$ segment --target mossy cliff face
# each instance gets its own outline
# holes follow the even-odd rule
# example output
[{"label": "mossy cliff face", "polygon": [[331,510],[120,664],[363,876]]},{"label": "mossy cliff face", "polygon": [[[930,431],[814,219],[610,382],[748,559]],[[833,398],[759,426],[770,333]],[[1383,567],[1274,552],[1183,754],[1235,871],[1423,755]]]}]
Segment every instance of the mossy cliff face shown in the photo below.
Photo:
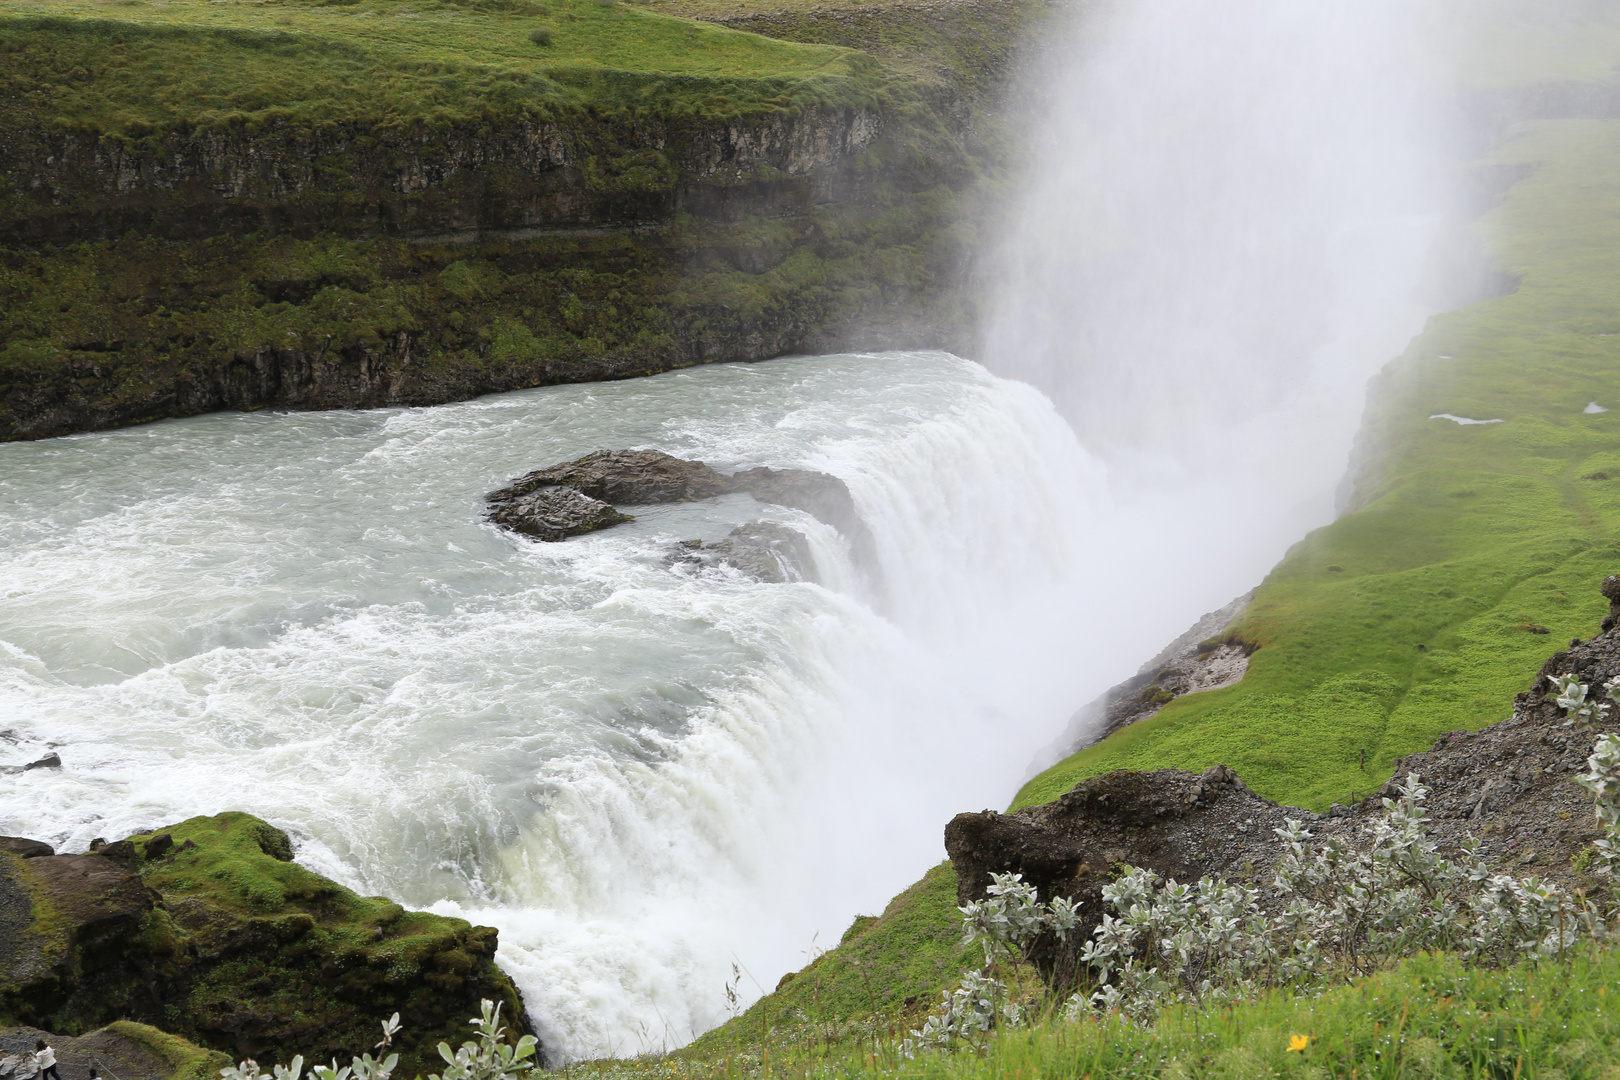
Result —
[{"label": "mossy cliff face", "polygon": [[433,1048],[441,1039],[460,1045],[483,998],[495,999],[520,1031],[529,1025],[516,989],[494,963],[496,930],[402,908],[383,898],[363,898],[293,863],[286,834],[247,814],[229,813],[189,821],[76,856],[0,857],[0,919],[5,923],[0,968],[0,1022],[23,1023],[73,1035],[123,1017],[139,1020],[214,1050],[280,1063],[297,1053],[320,1061],[369,1049],[378,1037],[377,1023],[398,1010],[404,1024],[398,1045],[406,1075],[437,1062]]},{"label": "mossy cliff face", "polygon": [[[868,55],[823,45],[769,44],[837,62],[830,76],[736,79],[585,69],[433,90],[457,109],[412,116],[369,115],[364,96],[311,113],[280,83],[263,88],[256,111],[116,120],[106,103],[139,98],[134,61],[119,69],[108,57],[194,48],[251,66],[277,45],[94,20],[3,19],[0,34],[14,95],[0,123],[0,438],[34,438],[225,408],[315,408],[434,403],[525,386],[626,377],[695,364],[849,347],[950,346],[966,339],[972,313],[957,297],[977,235],[968,206],[999,175],[986,71],[969,81],[946,68],[925,79]],[[1047,9],[1011,2],[997,25],[1009,38]],[[764,40],[710,27],[703,34]],[[1005,65],[1010,46],[984,62]]]}]

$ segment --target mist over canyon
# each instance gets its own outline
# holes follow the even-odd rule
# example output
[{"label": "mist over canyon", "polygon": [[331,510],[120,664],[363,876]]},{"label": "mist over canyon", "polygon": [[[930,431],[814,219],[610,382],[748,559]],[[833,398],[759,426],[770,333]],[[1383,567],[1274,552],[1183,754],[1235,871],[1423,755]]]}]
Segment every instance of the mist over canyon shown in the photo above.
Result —
[{"label": "mist over canyon", "polygon": [[[1036,49],[995,41],[977,82],[957,51],[908,89],[843,47],[863,44],[850,26],[714,18],[723,27],[791,32],[808,53],[724,36],[691,40],[792,68],[798,79],[716,118],[690,113],[691,71],[621,115],[568,98],[583,84],[630,95],[630,80],[509,79],[537,133],[518,153],[472,123],[432,140],[395,128],[342,178],[315,167],[338,142],[297,141],[295,126],[181,130],[119,145],[32,119],[15,167],[50,181],[10,187],[9,282],[3,432],[0,454],[0,728],[18,765],[54,750],[63,763],[0,782],[0,827],[71,851],[194,816],[241,809],[289,832],[298,862],[360,892],[490,926],[553,1063],[677,1048],[766,993],[942,859],[942,825],[960,810],[1004,806],[1031,776],[1071,749],[1073,714],[1208,612],[1255,587],[1299,539],[1350,505],[1361,461],[1379,448],[1362,432],[1370,381],[1441,311],[1512,288],[1471,226],[1487,188],[1466,161],[1530,96],[1489,111],[1457,72],[1500,5],[1109,0],[1070,8],[971,16],[1045,34]],[[551,544],[498,529],[483,500],[515,478],[601,450],[656,450],[731,474],[758,467],[825,473],[848,488],[860,533],[746,491],[616,510],[611,528]],[[760,522],[801,536],[815,573],[765,581],[699,553]],[[937,12],[871,15],[906,46]],[[118,169],[73,174],[93,146]],[[630,17],[607,4],[556,24]]]}]

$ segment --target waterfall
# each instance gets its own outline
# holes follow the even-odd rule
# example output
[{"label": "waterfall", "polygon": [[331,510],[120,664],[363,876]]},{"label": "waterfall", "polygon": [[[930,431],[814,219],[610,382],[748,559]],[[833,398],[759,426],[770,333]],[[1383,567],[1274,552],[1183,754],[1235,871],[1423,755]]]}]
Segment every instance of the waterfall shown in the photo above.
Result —
[{"label": "waterfall", "polygon": [[[1195,516],[1201,526],[1177,548],[1154,552],[1161,573],[1180,573],[1209,609],[1252,585],[1295,538],[1332,518],[1334,485],[1343,473],[1370,375],[1401,352],[1427,316],[1449,304],[1444,268],[1460,233],[1453,206],[1459,144],[1450,110],[1451,50],[1430,5],[1403,0],[1107,0],[1078,8],[1050,48],[1025,94],[1033,101],[1029,157],[1004,242],[988,263],[992,311],[982,351],[991,370],[1043,388],[1107,468],[1111,490],[1141,529],[1183,531],[1177,524]],[[1147,574],[1126,545],[1115,554]]]},{"label": "waterfall", "polygon": [[[1107,509],[1101,473],[1043,395],[937,353],[809,358],[707,368],[618,383],[549,388],[424,409],[292,414],[221,414],[0,449],[0,714],[19,762],[53,744],[66,768],[30,772],[0,785],[0,830],[73,849],[202,814],[246,809],[290,831],[299,861],[354,888],[500,928],[501,962],[515,977],[553,1055],[577,1058],[676,1047],[725,1018],[725,987],[739,963],[745,1002],[837,940],[857,912],[875,912],[943,856],[941,827],[958,810],[1004,804],[1023,779],[1030,753],[1061,727],[1093,664],[1072,654],[1083,607],[1054,602],[1084,565],[1081,544]],[[635,509],[635,523],[554,545],[513,538],[482,522],[480,495],[519,473],[600,449],[644,446],[734,469],[762,464],[825,470],[845,480],[872,535],[875,565],[855,566],[844,538],[806,515],[737,496]],[[711,539],[762,516],[805,531],[824,583],[765,584],[669,564],[679,539]]]}]

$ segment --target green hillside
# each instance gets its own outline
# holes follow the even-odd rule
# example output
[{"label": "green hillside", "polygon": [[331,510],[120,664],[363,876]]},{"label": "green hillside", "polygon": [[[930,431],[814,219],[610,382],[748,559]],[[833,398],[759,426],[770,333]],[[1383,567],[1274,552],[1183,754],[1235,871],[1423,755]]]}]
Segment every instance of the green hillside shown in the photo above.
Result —
[{"label": "green hillside", "polygon": [[556,116],[571,103],[590,102],[714,117],[749,107],[785,107],[812,84],[828,93],[876,65],[850,50],[780,41],[598,0],[478,0],[462,3],[379,0],[337,4],[300,0],[221,4],[210,0],[57,0],[0,4],[0,125],[44,122],[57,129],[139,138],[169,127],[324,123],[385,118],[394,125],[420,121],[436,126],[512,116]]},{"label": "green hillside", "polygon": [[[1047,801],[1083,778],[1118,768],[1231,766],[1266,797],[1315,809],[1366,794],[1389,778],[1396,757],[1426,748],[1445,730],[1477,729],[1504,718],[1556,642],[1594,633],[1603,608],[1595,584],[1620,563],[1620,121],[1544,121],[1523,125],[1489,162],[1534,168],[1484,221],[1502,270],[1521,277],[1518,291],[1437,318],[1375,385],[1372,417],[1363,434],[1369,453],[1358,482],[1357,509],[1301,541],[1266,579],[1236,630],[1262,644],[1240,685],[1184,699],[1038,776],[1019,793],[1015,806]],[[1430,417],[1442,413],[1503,423],[1465,425]],[[1614,411],[1585,413],[1591,401]]]}]

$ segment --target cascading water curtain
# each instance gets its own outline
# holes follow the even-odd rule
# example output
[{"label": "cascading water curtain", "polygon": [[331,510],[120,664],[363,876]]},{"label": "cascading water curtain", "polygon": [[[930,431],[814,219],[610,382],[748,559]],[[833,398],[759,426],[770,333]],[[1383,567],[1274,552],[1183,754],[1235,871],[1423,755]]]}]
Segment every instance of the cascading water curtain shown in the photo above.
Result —
[{"label": "cascading water curtain", "polygon": [[[1085,446],[1106,464],[1120,515],[1118,544],[1099,538],[1112,574],[1172,570],[1166,590],[1198,593],[1190,609],[1207,610],[1254,584],[1293,539],[1333,516],[1333,489],[1344,471],[1369,376],[1401,351],[1428,315],[1446,305],[1438,272],[1456,224],[1447,204],[1459,162],[1449,109],[1450,49],[1425,5],[1401,0],[1105,0],[1077,11],[1044,56],[1026,94],[1035,101],[1022,187],[1009,212],[1004,242],[985,267],[991,305],[982,352],[993,372],[1033,382],[1055,400]],[[1141,535],[1197,533],[1142,546]]]},{"label": "cascading water curtain", "polygon": [[[1446,131],[1438,90],[1443,53],[1418,4],[1383,0],[1112,0],[1074,15],[1064,43],[1045,57],[1026,179],[992,277],[998,284],[985,348],[993,370],[1036,383],[1055,399],[1088,445],[1120,458],[1133,454],[1182,456],[1220,441],[1233,424],[1301,393],[1330,361],[1363,382],[1410,334],[1413,308],[1422,306],[1427,235],[1422,229],[1444,211]],[[1346,361],[1332,351],[1347,334],[1386,343],[1384,352]],[[1360,398],[1343,408],[1354,419]]]}]

